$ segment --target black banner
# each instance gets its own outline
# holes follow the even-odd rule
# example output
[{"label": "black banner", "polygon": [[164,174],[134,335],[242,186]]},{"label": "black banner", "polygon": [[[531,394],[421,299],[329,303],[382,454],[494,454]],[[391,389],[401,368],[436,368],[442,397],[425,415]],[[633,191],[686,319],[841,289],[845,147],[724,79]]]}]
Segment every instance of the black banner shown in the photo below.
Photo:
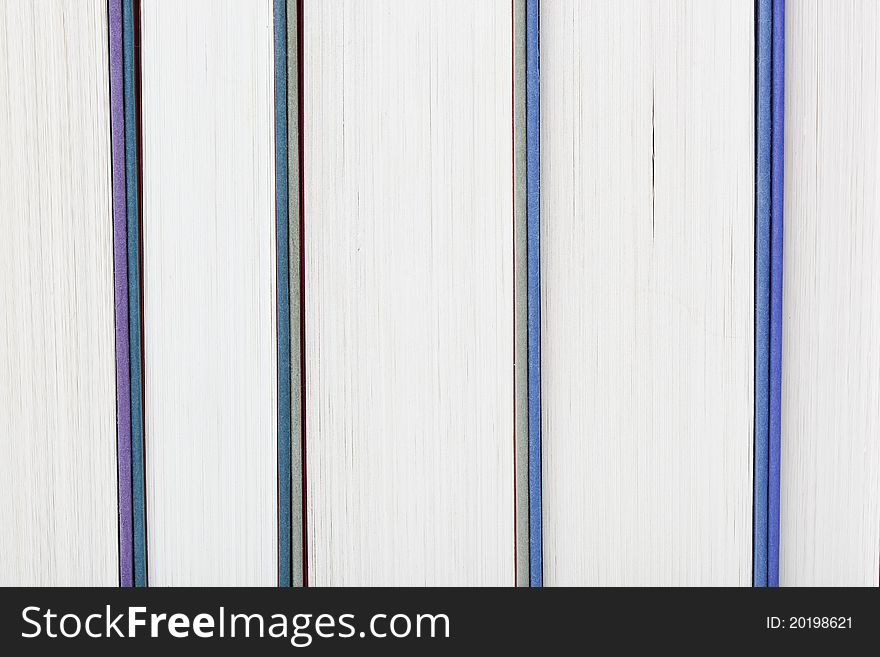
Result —
[{"label": "black banner", "polygon": [[839,647],[873,645],[880,634],[880,591],[876,589],[237,589],[18,589],[3,589],[0,607],[0,647],[17,649],[6,654],[24,654],[29,650],[86,649],[90,655],[118,654],[130,647],[161,649],[163,656],[221,647],[223,643],[246,650],[251,646],[261,655],[298,653],[331,654],[365,648],[389,654],[447,654],[452,650],[475,647],[518,651],[572,650],[580,651],[653,647],[660,649],[692,647],[704,650],[782,646]]}]

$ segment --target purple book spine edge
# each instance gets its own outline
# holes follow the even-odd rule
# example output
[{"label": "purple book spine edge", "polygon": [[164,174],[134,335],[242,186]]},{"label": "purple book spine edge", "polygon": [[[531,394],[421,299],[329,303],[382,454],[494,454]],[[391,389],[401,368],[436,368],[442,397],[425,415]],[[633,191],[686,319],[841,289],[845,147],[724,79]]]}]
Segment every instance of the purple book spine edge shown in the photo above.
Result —
[{"label": "purple book spine edge", "polygon": [[123,64],[122,38],[123,32],[121,0],[108,0],[111,152],[114,277],[117,430],[119,583],[124,587],[132,586],[133,568],[132,499],[130,396],[128,304],[127,235],[124,125]]}]

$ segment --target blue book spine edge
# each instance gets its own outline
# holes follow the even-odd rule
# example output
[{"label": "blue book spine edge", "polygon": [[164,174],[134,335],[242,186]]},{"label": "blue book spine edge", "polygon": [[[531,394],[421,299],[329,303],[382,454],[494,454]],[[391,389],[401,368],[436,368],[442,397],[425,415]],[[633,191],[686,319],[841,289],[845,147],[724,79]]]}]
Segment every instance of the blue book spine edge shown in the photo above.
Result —
[{"label": "blue book spine edge", "polygon": [[785,0],[773,0],[772,105],[772,171],[770,290],[769,435],[767,547],[767,584],[774,587],[779,585],[780,488],[781,437],[782,337],[783,267],[784,151],[784,63],[785,41]]},{"label": "blue book spine edge", "polygon": [[136,74],[136,45],[135,0],[123,0],[123,49],[125,148],[127,237],[129,337],[131,431],[133,538],[133,571],[134,587],[144,587],[148,585],[147,568],[144,430],[141,324],[139,192],[138,137],[137,79]]},{"label": "blue book spine edge", "polygon": [[769,402],[770,254],[771,224],[771,151],[772,129],[771,121],[772,71],[772,0],[757,0],[756,58],[756,207],[755,242],[755,347],[754,436],[753,585],[759,587],[767,586],[768,569],[767,539],[768,519]]},{"label": "blue book spine edge", "polygon": [[278,522],[278,583],[280,587],[291,587],[291,374],[290,329],[288,172],[287,77],[287,0],[274,0],[274,52],[275,128],[276,239],[277,305],[276,313],[277,329],[277,385],[278,401],[277,434]]},{"label": "blue book spine edge", "polygon": [[539,187],[540,159],[539,154],[540,130],[539,103],[539,0],[527,0],[526,11],[526,122],[527,144],[527,257],[528,279],[528,413],[529,438],[528,443],[529,463],[529,580],[532,587],[543,586],[542,543],[541,449],[541,424],[540,333],[541,321]]}]

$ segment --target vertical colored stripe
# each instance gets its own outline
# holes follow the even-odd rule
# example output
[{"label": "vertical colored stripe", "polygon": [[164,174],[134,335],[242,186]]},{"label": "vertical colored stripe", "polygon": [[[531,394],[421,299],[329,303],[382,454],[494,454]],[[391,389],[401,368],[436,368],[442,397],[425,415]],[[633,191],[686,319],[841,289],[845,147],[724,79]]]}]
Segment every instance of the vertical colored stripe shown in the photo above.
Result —
[{"label": "vertical colored stripe", "polygon": [[778,586],[779,564],[781,424],[782,344],[783,262],[783,203],[784,181],[784,90],[785,0],[773,0],[772,102],[772,170],[770,293],[769,432],[767,550],[768,572],[767,580],[768,586]]},{"label": "vertical colored stripe", "polygon": [[771,140],[772,134],[771,115],[772,35],[772,0],[757,0],[756,68],[756,203],[755,244],[755,336],[754,461],[754,491],[753,582],[755,586],[767,586],[768,562],[767,546],[769,482],[769,435],[770,263],[771,219]]},{"label": "vertical colored stripe", "polygon": [[300,513],[296,516],[300,526],[298,562],[301,567],[294,576],[294,581],[303,586],[308,586],[309,562],[307,498],[307,462],[306,392],[305,331],[305,254],[304,250],[305,230],[305,214],[303,194],[304,184],[304,36],[303,28],[304,16],[303,0],[289,0],[296,3],[295,47],[296,59],[295,130],[296,192],[295,196],[297,215],[295,234],[297,260],[294,266],[297,294],[296,314],[298,331],[295,346],[298,355],[296,377],[299,384],[296,397],[298,403],[295,418],[298,426],[296,431],[299,484],[297,501],[300,505]]},{"label": "vertical colored stripe", "polygon": [[526,587],[530,584],[529,525],[529,450],[528,307],[528,249],[526,108],[526,27],[525,0],[512,0],[512,106],[513,174],[514,242],[514,454],[515,504],[514,510],[515,572],[515,586]]},{"label": "vertical colored stripe", "polygon": [[286,0],[274,0],[274,77],[275,99],[275,157],[277,309],[277,381],[278,403],[277,434],[278,516],[278,585],[284,587],[291,586],[291,379],[290,356],[290,315],[288,217],[288,189],[287,78],[287,17]]},{"label": "vertical colored stripe", "polygon": [[528,283],[528,361],[529,455],[529,526],[530,584],[534,587],[543,585],[542,551],[541,467],[540,334],[541,320],[539,194],[539,174],[540,170],[539,147],[540,138],[539,95],[539,0],[526,0],[526,127],[527,139],[527,232]]},{"label": "vertical colored stripe", "polygon": [[753,582],[755,586],[777,586],[779,565],[782,347],[784,139],[784,53],[785,9],[784,0],[758,0],[756,40],[756,166],[755,341],[754,484],[754,527]]},{"label": "vertical colored stripe", "polygon": [[300,188],[300,81],[299,26],[301,19],[301,4],[295,0],[287,0],[287,62],[288,194],[289,272],[291,407],[291,482],[290,520],[291,554],[291,586],[304,587],[306,562],[305,551],[305,513],[303,437],[302,426],[304,392],[302,375],[301,314],[301,299]]},{"label": "vertical colored stripe", "polygon": [[304,402],[303,356],[301,337],[303,333],[301,299],[301,268],[302,258],[300,237],[302,217],[300,207],[301,182],[300,165],[301,148],[300,133],[301,56],[299,51],[302,4],[296,0],[287,0],[287,43],[288,199],[290,333],[291,408],[291,500],[290,504],[291,568],[291,586],[300,587],[306,584],[306,566],[304,440],[303,430]]},{"label": "vertical colored stripe", "polygon": [[122,13],[121,0],[108,0],[109,42],[112,186],[115,328],[117,425],[119,548],[119,564],[120,586],[129,587],[133,584],[132,545],[131,420],[130,409],[127,243],[124,121],[122,31]]},{"label": "vertical colored stripe", "polygon": [[757,0],[756,69],[756,213],[755,236],[755,390],[754,413],[754,531],[753,580],[755,586],[767,586],[767,521],[768,499],[769,415],[769,286],[770,264],[771,156],[771,78],[772,0]]},{"label": "vertical colored stripe", "polygon": [[130,390],[131,402],[131,454],[133,549],[133,580],[135,586],[147,586],[146,547],[145,485],[141,328],[139,221],[139,197],[137,79],[135,52],[137,31],[135,21],[135,0],[123,0],[124,113],[125,119],[125,169],[126,191],[128,292]]}]

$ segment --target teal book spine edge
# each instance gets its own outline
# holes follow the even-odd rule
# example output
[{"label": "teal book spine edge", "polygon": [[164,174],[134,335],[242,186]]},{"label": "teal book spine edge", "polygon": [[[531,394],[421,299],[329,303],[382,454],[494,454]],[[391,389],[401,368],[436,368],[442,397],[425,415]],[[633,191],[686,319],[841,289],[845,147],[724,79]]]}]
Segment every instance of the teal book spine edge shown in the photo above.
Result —
[{"label": "teal book spine edge", "polygon": [[145,461],[142,326],[142,305],[140,203],[140,107],[138,103],[140,88],[140,0],[123,0],[123,57],[127,239],[129,343],[131,430],[131,465],[133,585],[137,587],[148,586],[147,569]]}]

